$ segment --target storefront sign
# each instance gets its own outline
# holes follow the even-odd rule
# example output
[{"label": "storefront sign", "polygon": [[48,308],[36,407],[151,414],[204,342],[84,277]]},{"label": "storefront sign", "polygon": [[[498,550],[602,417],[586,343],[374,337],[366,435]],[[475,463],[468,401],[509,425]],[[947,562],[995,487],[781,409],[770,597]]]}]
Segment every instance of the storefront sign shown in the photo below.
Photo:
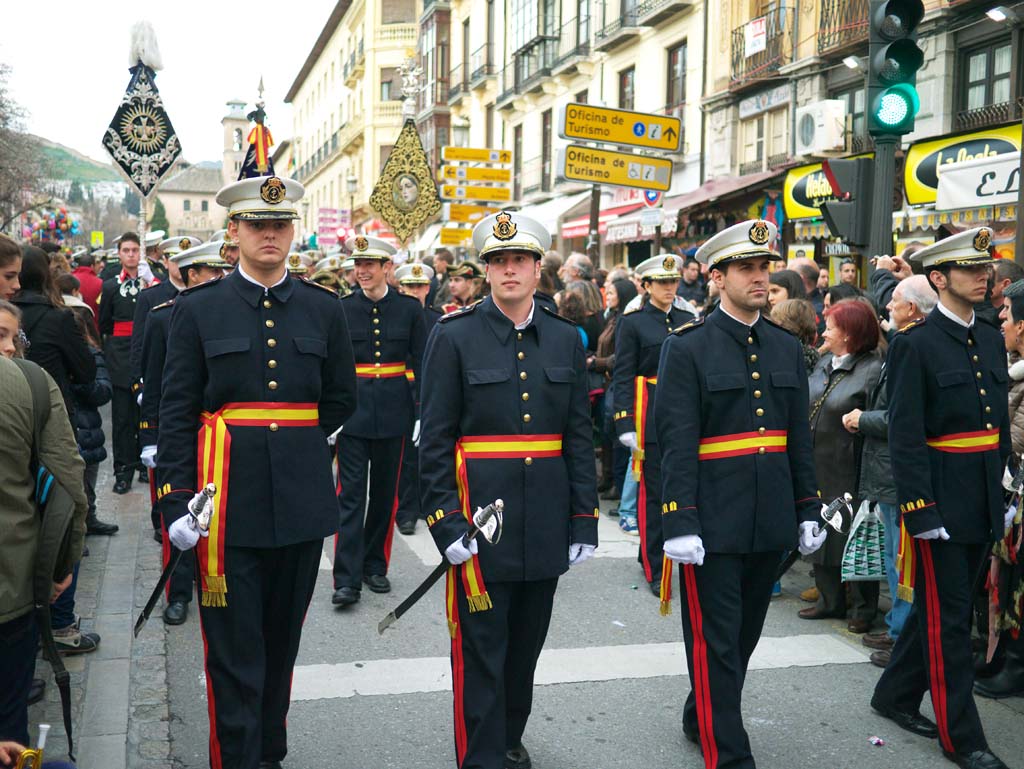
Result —
[{"label": "storefront sign", "polygon": [[[655,236],[656,224],[643,222],[643,213],[633,216],[609,222],[605,234],[605,242],[609,244],[653,240]],[[676,211],[664,218],[662,225],[662,237],[669,237],[675,235],[678,216]]]},{"label": "storefront sign", "polygon": [[791,89],[789,85],[781,85],[774,88],[740,100],[738,106],[739,118],[742,120],[783,105],[789,103],[791,95]]},{"label": "storefront sign", "polygon": [[942,166],[940,169],[935,209],[946,210],[1016,204],[1020,186],[1020,152],[1014,152]]},{"label": "storefront sign", "polygon": [[[822,164],[818,163],[793,168],[787,174],[784,184],[784,209],[787,218],[793,220],[821,217],[820,203],[834,198],[833,191],[822,169]],[[872,154],[855,156],[858,157],[873,157]]]},{"label": "storefront sign", "polygon": [[904,177],[907,202],[913,205],[935,203],[939,183],[939,168],[949,165],[982,158],[990,158],[1003,154],[1017,152],[1021,147],[1021,124],[915,143],[909,148],[906,159]]}]

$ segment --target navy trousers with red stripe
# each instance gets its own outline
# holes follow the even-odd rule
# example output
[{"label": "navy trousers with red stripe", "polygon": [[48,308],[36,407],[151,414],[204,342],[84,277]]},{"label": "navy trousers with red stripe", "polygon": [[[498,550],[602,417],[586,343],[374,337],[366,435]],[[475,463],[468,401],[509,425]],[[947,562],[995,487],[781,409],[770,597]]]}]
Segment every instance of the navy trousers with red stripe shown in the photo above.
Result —
[{"label": "navy trousers with red stripe", "polygon": [[664,541],[661,522],[661,502],[662,486],[660,469],[661,453],[657,443],[644,442],[643,489],[638,489],[637,509],[640,544],[638,559],[644,570],[645,578],[650,582],[659,583],[661,579]]},{"label": "navy trousers with red stripe", "polygon": [[[334,588],[349,587],[361,590],[363,576],[387,574],[392,546],[404,442],[404,437],[382,438],[360,438],[342,433],[337,440],[338,470],[341,489],[339,500],[340,515],[333,568]],[[369,478],[369,501],[367,505],[367,484]]]},{"label": "navy trousers with red stripe", "polygon": [[905,712],[918,712],[925,693],[930,691],[942,748],[948,752],[967,753],[988,748],[973,695],[974,678],[971,641],[974,589],[990,550],[988,544],[963,544],[946,541],[915,539],[914,603],[891,654],[891,660],[875,687],[873,703]]},{"label": "navy trousers with red stripe", "polygon": [[454,699],[454,722],[457,765],[462,769],[503,769],[506,750],[516,747],[521,740],[531,711],[535,667],[548,631],[557,579],[527,582],[485,583],[494,608],[470,614],[462,580],[457,578],[457,629],[451,645],[451,657]]},{"label": "navy trousers with red stripe", "polygon": [[742,690],[750,657],[759,640],[771,597],[771,592],[782,553],[773,551],[768,553],[738,554],[707,553],[703,566],[679,566],[682,622],[691,690],[684,706],[683,720],[688,732],[699,734],[706,769],[731,769],[755,767],[741,713]]},{"label": "navy trousers with red stripe", "polygon": [[210,728],[210,769],[258,769],[260,761],[282,761],[287,753],[286,724],[292,677],[305,615],[314,590],[323,543],[319,540],[275,548],[225,548],[226,606],[199,607],[204,646]]},{"label": "navy trousers with red stripe", "polygon": [[414,522],[425,517],[421,513],[421,505],[419,481],[419,473],[418,450],[412,443],[411,433],[406,436],[400,472],[398,504],[396,519],[398,523]]}]

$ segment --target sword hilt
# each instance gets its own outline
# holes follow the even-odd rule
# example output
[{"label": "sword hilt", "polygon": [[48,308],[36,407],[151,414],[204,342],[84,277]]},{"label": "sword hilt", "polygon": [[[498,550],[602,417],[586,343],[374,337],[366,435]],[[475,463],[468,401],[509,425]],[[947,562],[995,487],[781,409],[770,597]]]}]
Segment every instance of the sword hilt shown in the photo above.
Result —
[{"label": "sword hilt", "polygon": [[203,532],[208,532],[214,511],[212,501],[216,493],[216,484],[209,483],[188,504],[189,521],[191,526]]},{"label": "sword hilt", "polygon": [[[852,513],[851,503],[853,499],[852,495],[848,491],[842,495],[835,498],[825,509],[821,511],[821,517],[825,526],[830,527],[839,533],[842,533],[842,519],[841,515],[837,515],[841,509],[845,507]],[[823,527],[816,527],[815,536],[819,535]]]}]

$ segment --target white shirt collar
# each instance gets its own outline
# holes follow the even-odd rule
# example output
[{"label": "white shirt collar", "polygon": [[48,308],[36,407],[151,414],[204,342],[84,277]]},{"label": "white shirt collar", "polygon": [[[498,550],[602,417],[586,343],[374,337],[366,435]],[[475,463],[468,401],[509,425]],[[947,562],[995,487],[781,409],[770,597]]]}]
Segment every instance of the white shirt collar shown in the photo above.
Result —
[{"label": "white shirt collar", "polygon": [[754,322],[755,323],[749,323],[740,319],[728,312],[722,304],[719,304],[719,308],[723,313],[737,322],[749,328],[752,328],[760,318],[760,312],[758,312],[758,315]]},{"label": "white shirt collar", "polygon": [[961,326],[967,328],[972,328],[975,322],[975,312],[972,310],[970,321],[966,322],[960,317],[944,306],[940,300],[937,305],[939,312],[952,321]]},{"label": "white shirt collar", "polygon": [[286,270],[281,278],[276,283],[269,287],[264,285],[245,272],[240,261],[236,266],[236,270],[243,278],[249,282],[259,286],[265,290],[282,284],[288,279],[289,275],[288,271]]},{"label": "white shirt collar", "polygon": [[[529,326],[532,323],[536,306],[535,301],[531,301],[531,308],[527,317],[523,323],[514,325],[515,330],[522,330]],[[494,304],[505,317],[508,317],[497,303]],[[510,322],[511,318],[509,318]]]}]

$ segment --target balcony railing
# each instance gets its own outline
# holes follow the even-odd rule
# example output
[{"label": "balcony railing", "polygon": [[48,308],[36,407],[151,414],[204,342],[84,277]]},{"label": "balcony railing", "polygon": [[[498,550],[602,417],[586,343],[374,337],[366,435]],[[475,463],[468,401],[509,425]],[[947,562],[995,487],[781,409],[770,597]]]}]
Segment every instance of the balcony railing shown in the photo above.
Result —
[{"label": "balcony railing", "polygon": [[418,33],[418,23],[395,23],[380,25],[376,31],[375,40],[377,45],[392,46],[397,46],[401,45],[415,47]]},{"label": "balcony railing", "polygon": [[750,174],[760,173],[767,170],[771,170],[783,168],[789,164],[791,159],[788,152],[784,152],[773,155],[770,155],[765,158],[743,162],[738,165],[738,175],[742,176]]},{"label": "balcony railing", "polygon": [[469,85],[465,68],[461,63],[451,70],[450,75],[450,85],[448,93],[448,103],[453,106],[460,101],[463,95],[469,91]]},{"label": "balcony railing", "polygon": [[819,23],[818,42],[818,54],[837,54],[867,41],[868,31],[869,0],[822,0]]},{"label": "balcony railing", "polygon": [[654,25],[691,6],[693,0],[644,0],[637,5],[637,14],[640,22],[645,25]]},{"label": "balcony railing", "polygon": [[962,111],[955,114],[953,130],[961,130],[985,128],[1017,120],[1020,114],[1019,109],[1010,101]]},{"label": "balcony railing", "polygon": [[377,103],[374,108],[374,120],[383,122],[396,121],[401,120],[402,114],[402,100],[393,100]]},{"label": "balcony railing", "polygon": [[740,163],[738,167],[738,175],[742,176],[755,173],[758,173],[764,170],[764,163],[763,159],[757,159]]},{"label": "balcony railing", "polygon": [[496,69],[493,62],[493,49],[492,44],[488,43],[481,46],[472,52],[470,59],[470,74],[469,79],[470,87],[474,87],[487,78],[496,75]]},{"label": "balcony railing", "polygon": [[789,151],[767,156],[766,170],[773,170],[782,168],[790,164],[791,159]]},{"label": "balcony railing", "polygon": [[640,31],[639,26],[637,9],[635,5],[628,5],[624,3],[624,7],[618,16],[613,18],[606,18],[603,26],[596,31],[595,38],[595,46],[598,50],[606,51],[612,50],[627,42],[638,35]]},{"label": "balcony railing", "polygon": [[513,56],[513,61],[502,70],[501,89],[496,103],[500,106],[518,94],[526,93],[538,89],[543,78],[550,75],[556,58],[559,37],[555,36],[542,36],[534,39]]},{"label": "balcony railing", "polygon": [[543,159],[540,155],[523,161],[520,176],[522,195],[528,195],[534,192],[539,191],[544,187]]},{"label": "balcony railing", "polygon": [[585,16],[578,19],[574,18],[562,25],[558,41],[554,71],[562,71],[579,60],[587,57],[590,53],[590,18]]},{"label": "balcony railing", "polygon": [[449,90],[449,81],[447,77],[442,78],[440,77],[431,82],[426,84],[424,88],[419,92],[418,97],[417,112],[421,113],[441,107],[447,108],[448,104]]},{"label": "balcony railing", "polygon": [[752,45],[750,55],[747,55],[747,27],[750,22],[734,29],[731,35],[731,88],[737,90],[766,78],[777,72],[779,68],[793,61],[794,49],[793,29],[794,25],[794,8],[775,8],[763,17],[765,24],[765,36]]}]

